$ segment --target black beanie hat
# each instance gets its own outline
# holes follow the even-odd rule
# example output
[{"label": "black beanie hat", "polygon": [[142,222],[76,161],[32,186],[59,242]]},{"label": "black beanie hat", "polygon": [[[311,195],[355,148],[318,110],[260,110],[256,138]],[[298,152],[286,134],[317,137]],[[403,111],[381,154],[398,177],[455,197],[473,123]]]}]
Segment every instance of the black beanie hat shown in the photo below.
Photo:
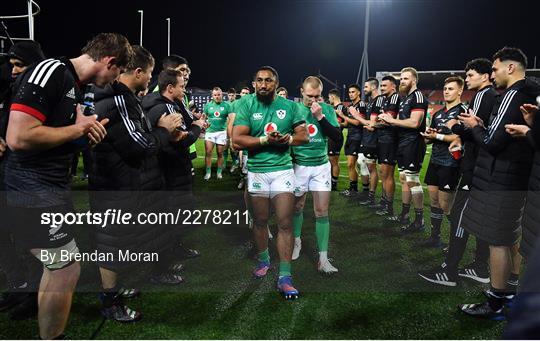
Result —
[{"label": "black beanie hat", "polygon": [[45,59],[45,57],[38,42],[31,40],[27,41],[23,41],[15,43],[10,49],[8,54],[10,58],[15,58],[20,60],[26,64],[26,65],[30,65],[37,62],[41,61]]}]

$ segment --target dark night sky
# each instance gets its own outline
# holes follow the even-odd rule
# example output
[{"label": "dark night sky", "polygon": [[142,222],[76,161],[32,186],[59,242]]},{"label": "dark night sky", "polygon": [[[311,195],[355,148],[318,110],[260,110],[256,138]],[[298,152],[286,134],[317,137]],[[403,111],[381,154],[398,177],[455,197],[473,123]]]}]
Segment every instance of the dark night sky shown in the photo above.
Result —
[{"label": "dark night sky", "polygon": [[[187,57],[193,72],[190,86],[209,88],[216,85],[226,88],[250,80],[253,72],[258,66],[266,64],[274,66],[280,74],[281,83],[293,90],[305,76],[321,71],[327,77],[340,83],[352,83],[356,78],[362,52],[365,2],[332,0],[246,1],[133,1],[95,0],[89,1],[37,0],[42,10],[35,20],[36,38],[42,45],[47,56],[75,56],[90,37],[98,32],[111,31],[124,33],[134,45],[139,42],[139,9],[144,9],[144,46],[150,50],[158,61],[166,55],[166,17],[171,17],[171,52]],[[481,56],[490,57],[496,50],[505,45],[521,47],[529,58],[529,67],[533,66],[534,55],[540,56],[538,14],[532,6],[533,1],[514,0],[510,1],[464,0],[443,1],[429,0],[386,0],[373,2],[371,9],[369,63],[372,76],[377,71],[397,70],[410,65],[420,70],[437,70],[462,69],[467,60]],[[4,0],[0,10],[1,15],[18,14],[26,10],[26,0],[13,0],[8,4]],[[13,36],[27,35],[27,22],[18,24],[12,21],[6,21]]]}]

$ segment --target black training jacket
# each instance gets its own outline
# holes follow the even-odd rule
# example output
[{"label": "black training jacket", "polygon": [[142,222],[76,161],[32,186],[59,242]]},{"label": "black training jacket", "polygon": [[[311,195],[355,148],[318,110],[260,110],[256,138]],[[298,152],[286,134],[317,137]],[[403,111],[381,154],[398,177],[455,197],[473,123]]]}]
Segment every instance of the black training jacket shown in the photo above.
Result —
[{"label": "black training jacket", "polygon": [[478,126],[471,130],[476,143],[480,149],[475,166],[471,193],[464,212],[462,223],[464,228],[476,236],[492,245],[511,245],[518,242],[520,235],[520,220],[527,190],[533,157],[533,150],[526,139],[516,139],[505,131],[505,124],[526,124],[519,107],[525,103],[534,103],[536,97],[540,92],[540,85],[528,79],[524,79],[517,82],[503,92],[494,105],[489,124],[486,128]]}]

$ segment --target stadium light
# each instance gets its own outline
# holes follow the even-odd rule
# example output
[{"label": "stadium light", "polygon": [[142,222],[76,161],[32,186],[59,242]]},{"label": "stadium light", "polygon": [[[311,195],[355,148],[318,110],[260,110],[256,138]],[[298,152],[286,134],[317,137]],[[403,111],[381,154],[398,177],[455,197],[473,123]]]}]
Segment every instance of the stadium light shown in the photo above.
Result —
[{"label": "stadium light", "polygon": [[33,12],[33,8],[32,6],[33,2],[32,0],[28,0],[27,3],[28,10],[28,14],[29,34],[29,38],[32,40],[34,40],[34,23]]},{"label": "stadium light", "polygon": [[143,19],[144,11],[142,10],[138,10],[138,11],[140,14],[140,46],[143,46]]},{"label": "stadium light", "polygon": [[171,55],[170,54],[170,22],[171,22],[170,18],[166,18],[167,24],[167,37],[168,35],[167,42],[167,56]]},{"label": "stadium light", "polygon": [[[358,72],[356,82],[358,84],[363,84],[365,80],[369,77],[368,49],[369,33],[370,8],[370,0],[368,0],[366,2],[365,22],[364,35],[364,47]],[[359,83],[360,75],[362,75],[362,83]]]}]

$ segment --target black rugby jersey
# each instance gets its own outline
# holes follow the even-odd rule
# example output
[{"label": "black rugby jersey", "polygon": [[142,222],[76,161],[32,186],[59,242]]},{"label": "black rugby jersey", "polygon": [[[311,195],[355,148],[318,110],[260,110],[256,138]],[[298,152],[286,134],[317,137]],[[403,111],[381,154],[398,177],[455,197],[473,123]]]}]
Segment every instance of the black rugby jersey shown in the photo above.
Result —
[{"label": "black rugby jersey", "polygon": [[[383,112],[389,114],[396,119],[399,111],[400,102],[400,98],[398,92],[393,94],[385,97],[384,103],[382,109]],[[382,125],[378,130],[378,139],[380,143],[394,143],[397,136],[395,127],[388,125]]]},{"label": "black rugby jersey", "polygon": [[[433,115],[430,127],[437,130],[439,134],[447,135],[451,135],[452,131],[447,127],[447,123],[451,120],[458,119],[459,115],[467,111],[467,107],[461,103],[449,109],[443,108],[438,111]],[[449,143],[437,140],[433,140],[432,155],[430,161],[431,163],[444,166],[455,167],[459,167],[459,162],[453,158],[448,149]]]},{"label": "black rugby jersey", "polygon": [[[69,171],[74,152],[87,144],[87,137],[70,142],[45,150],[19,151],[13,151],[6,163],[6,175],[5,180],[8,192],[8,201],[11,206],[30,207],[46,207],[64,204],[67,196],[69,180]],[[27,69],[18,81],[17,90],[13,98],[10,110],[23,112],[41,121],[44,126],[55,127],[69,126],[75,123],[77,105],[83,101],[79,79],[71,62],[66,57],[57,59],[47,59]]]},{"label": "black rugby jersey", "polygon": [[424,113],[420,126],[417,128],[406,128],[398,127],[399,146],[404,146],[418,139],[422,138],[420,133],[425,131],[426,125],[426,119],[428,104],[428,100],[419,89],[415,89],[412,93],[405,97],[400,104],[399,112],[398,115],[400,120],[404,120],[409,119],[413,111],[422,110]]}]

